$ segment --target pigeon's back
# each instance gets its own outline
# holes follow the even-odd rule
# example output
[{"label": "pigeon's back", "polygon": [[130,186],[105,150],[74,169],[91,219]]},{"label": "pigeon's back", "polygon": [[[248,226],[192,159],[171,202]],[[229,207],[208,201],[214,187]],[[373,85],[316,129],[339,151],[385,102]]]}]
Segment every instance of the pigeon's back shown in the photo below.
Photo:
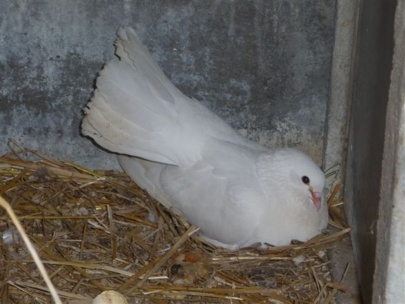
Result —
[{"label": "pigeon's back", "polygon": [[147,50],[141,43],[134,30],[130,28],[121,28],[118,32],[118,37],[116,41],[116,53],[117,57],[108,62],[98,77],[96,84],[97,88],[91,101],[88,105],[82,125],[83,134],[92,137],[99,145],[113,152],[140,157],[148,160],[167,164],[180,165],[193,163],[201,158],[203,148],[209,140],[215,140],[262,149],[260,146],[248,141],[242,137],[220,118],[212,112],[196,101],[185,96],[169,81]]}]

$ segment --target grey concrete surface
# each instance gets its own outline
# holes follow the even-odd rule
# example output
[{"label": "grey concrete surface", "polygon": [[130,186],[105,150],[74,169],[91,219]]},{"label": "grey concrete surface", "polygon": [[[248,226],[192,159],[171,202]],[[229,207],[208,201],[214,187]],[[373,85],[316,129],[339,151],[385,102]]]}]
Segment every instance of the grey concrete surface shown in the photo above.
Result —
[{"label": "grey concrete surface", "polygon": [[243,0],[223,1],[185,1],[160,1],[124,0],[112,1],[46,0],[42,1],[6,0],[0,2],[0,79],[0,155],[7,151],[7,139],[12,138],[29,148],[38,149],[59,159],[66,159],[91,168],[117,168],[115,158],[98,149],[88,140],[80,136],[79,128],[83,108],[91,95],[96,74],[106,60],[112,57],[115,33],[119,26],[130,25],[136,28],[141,38],[173,82],[187,95],[200,100],[220,115],[243,134],[268,146],[295,146],[307,152],[321,164],[323,151],[334,31],[335,0],[304,1],[298,0],[247,1]]},{"label": "grey concrete surface", "polygon": [[344,184],[344,180],[346,164],[347,145],[349,118],[349,112],[351,103],[353,78],[354,58],[354,54],[353,50],[356,44],[359,0],[339,0],[336,9],[335,38],[331,76],[329,101],[327,110],[326,131],[323,165],[332,178],[328,179],[327,187],[331,189],[338,183]]},{"label": "grey concrete surface", "polygon": [[405,297],[405,196],[405,71],[405,5],[404,1],[398,1],[395,18],[394,37],[395,42],[392,74],[387,108],[381,186],[379,210],[378,216],[376,256],[373,287],[373,303],[405,303]]},{"label": "grey concrete surface", "polygon": [[377,239],[379,219],[379,208],[383,162],[383,152],[386,124],[386,118],[394,42],[394,22],[396,1],[360,0],[359,28],[357,41],[351,113],[350,126],[345,195],[346,210],[351,228],[354,254],[359,276],[359,280],[363,303],[372,303],[373,292],[373,283],[375,274],[376,248]]},{"label": "grey concrete surface", "polygon": [[[339,0],[337,3],[335,29],[335,38],[331,76],[331,82],[326,124],[326,134],[324,158],[323,164],[327,174],[327,187],[332,190],[336,184],[345,184],[347,148],[348,127],[350,118],[350,108],[352,99],[353,81],[353,74],[355,58],[353,50],[356,44],[359,16],[359,1],[349,0]],[[331,266],[333,278],[337,281],[341,280],[344,276],[342,283],[346,285],[348,289],[346,292],[338,292],[335,298],[336,303],[343,304],[349,303],[354,304],[360,303],[360,298],[357,274],[351,241],[349,237],[347,237],[328,253],[332,261]],[[343,195],[343,187],[338,195]]]}]

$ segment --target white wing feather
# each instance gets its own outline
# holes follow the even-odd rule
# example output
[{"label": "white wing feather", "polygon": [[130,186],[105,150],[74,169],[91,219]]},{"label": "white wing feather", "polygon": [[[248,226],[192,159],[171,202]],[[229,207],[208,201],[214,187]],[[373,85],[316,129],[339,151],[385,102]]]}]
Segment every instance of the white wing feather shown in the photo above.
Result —
[{"label": "white wing feather", "polygon": [[162,164],[125,156],[118,156],[120,164],[133,180],[164,205],[182,214],[194,225],[201,227],[201,233],[210,240],[215,240],[224,247],[230,247],[229,244],[248,245],[260,222],[262,215],[262,203],[268,199],[257,182],[255,162],[259,153],[248,149],[235,149],[232,144],[228,144],[223,143],[213,143],[205,147],[202,159],[192,165],[184,167]]}]

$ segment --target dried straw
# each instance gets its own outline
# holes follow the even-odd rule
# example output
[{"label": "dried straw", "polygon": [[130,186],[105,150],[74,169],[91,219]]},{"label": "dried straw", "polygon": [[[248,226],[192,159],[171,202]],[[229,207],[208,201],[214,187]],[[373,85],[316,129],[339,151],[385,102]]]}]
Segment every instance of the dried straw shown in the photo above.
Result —
[{"label": "dried straw", "polygon": [[[287,246],[262,249],[253,246],[236,252],[214,247],[200,239],[196,228],[189,225],[186,220],[161,206],[138,187],[123,173],[108,171],[91,171],[69,162],[58,161],[34,151],[30,151],[13,143],[12,152],[0,158],[0,194],[6,198],[22,223],[29,238],[34,245],[60,297],[67,303],[91,303],[91,299],[105,290],[115,290],[125,294],[129,303],[179,303],[190,302],[209,303],[238,302],[261,303],[331,303],[335,294],[347,290],[342,281],[333,282],[330,274],[327,250],[334,248],[349,231],[344,221],[341,198],[335,198],[340,189],[336,186],[328,201],[330,212],[330,231],[303,244],[298,243]],[[0,246],[1,252],[0,273],[3,283],[1,290],[1,303],[51,303],[51,296],[30,255],[8,215],[3,212],[0,216],[3,235]]]}]

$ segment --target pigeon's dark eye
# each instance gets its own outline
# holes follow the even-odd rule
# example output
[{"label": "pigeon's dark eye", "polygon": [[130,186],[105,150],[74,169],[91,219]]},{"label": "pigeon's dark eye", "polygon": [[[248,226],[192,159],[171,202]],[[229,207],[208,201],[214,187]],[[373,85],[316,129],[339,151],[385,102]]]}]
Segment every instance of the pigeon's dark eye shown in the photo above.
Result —
[{"label": "pigeon's dark eye", "polygon": [[306,176],[303,176],[302,179],[303,183],[308,185],[310,183],[310,179]]}]

